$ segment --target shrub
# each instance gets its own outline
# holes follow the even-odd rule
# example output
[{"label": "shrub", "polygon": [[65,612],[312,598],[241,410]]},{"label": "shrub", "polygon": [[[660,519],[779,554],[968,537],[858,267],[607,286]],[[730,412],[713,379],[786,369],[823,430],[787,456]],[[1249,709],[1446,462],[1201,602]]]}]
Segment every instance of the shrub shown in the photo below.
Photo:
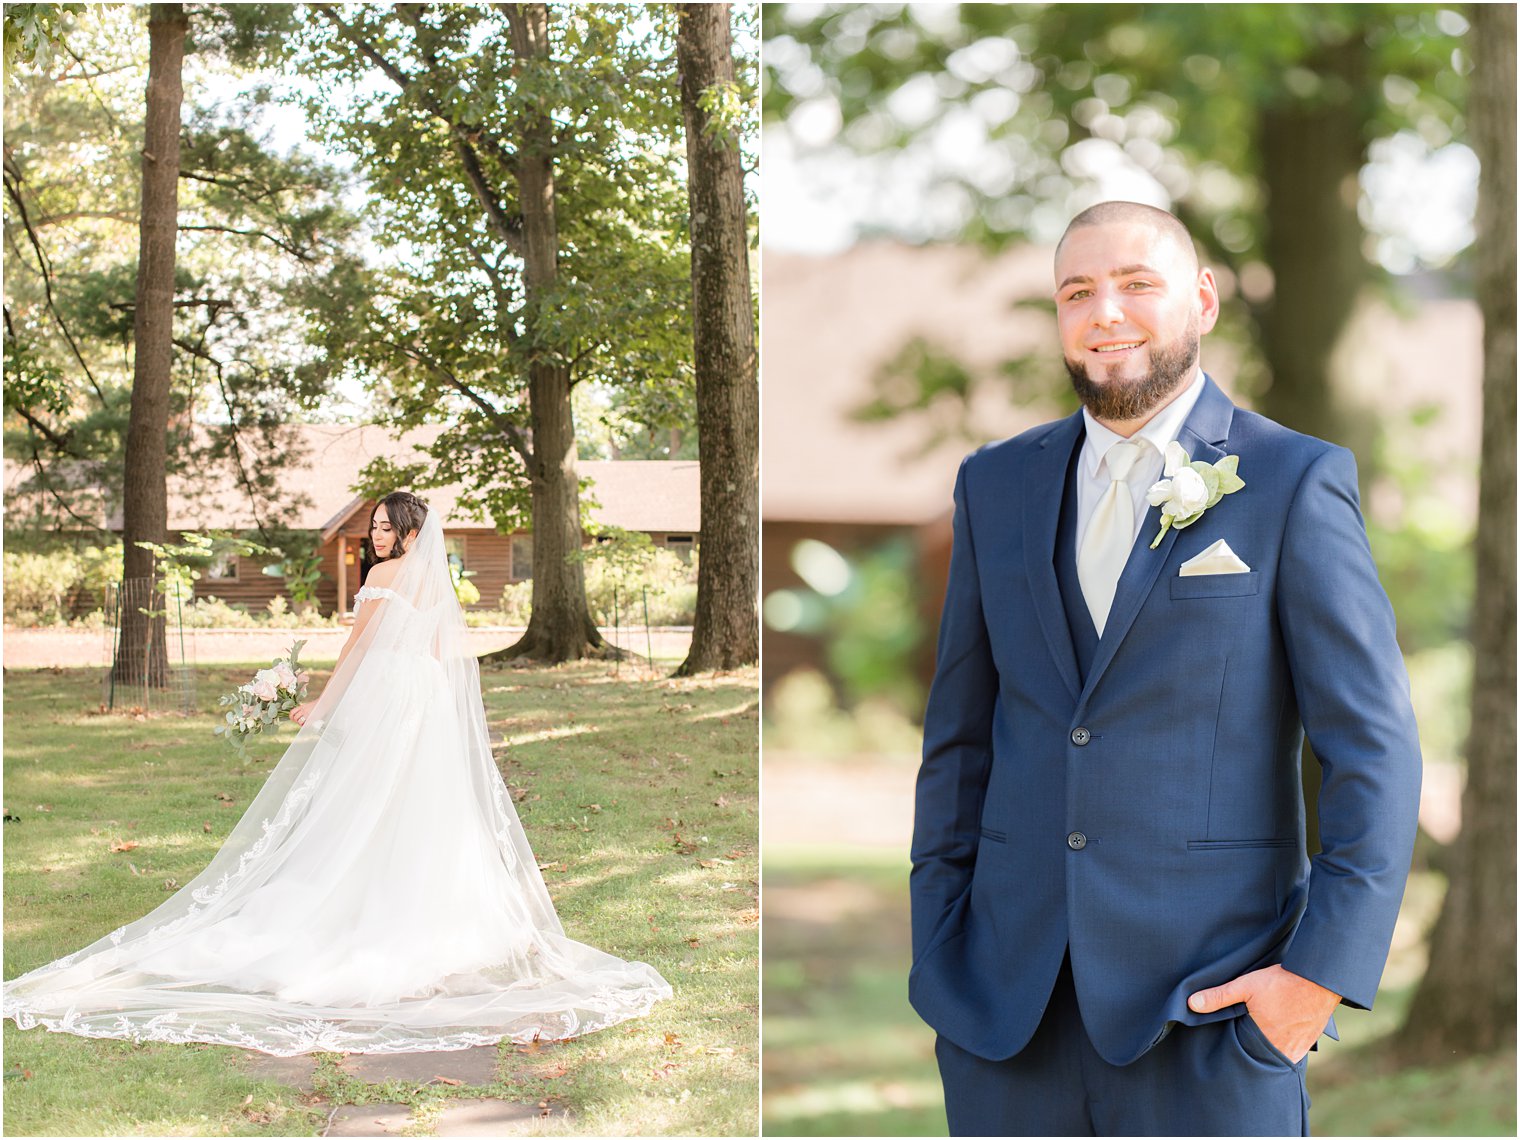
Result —
[{"label": "shrub", "polygon": [[48,553],[16,552],[6,551],[3,558],[4,581],[4,613],[7,620],[19,625],[52,624],[62,622],[66,616],[66,603],[80,577],[82,561],[74,552],[65,550]]},{"label": "shrub", "polygon": [[510,583],[503,588],[499,608],[506,624],[526,626],[531,616],[531,604],[532,584],[531,579],[516,583]]},{"label": "shrub", "polygon": [[121,579],[122,545],[116,542],[104,547],[88,547],[80,551],[65,549],[7,551],[4,556],[4,616],[11,624],[56,625],[68,623],[75,611],[87,606],[98,609],[104,605],[107,588]]},{"label": "shrub", "polygon": [[694,621],[696,598],[696,564],[683,561],[676,553],[667,549],[650,548],[637,557],[606,560],[588,556],[586,571],[587,595],[594,620],[604,626],[612,625],[614,617],[614,588],[617,594],[617,621],[620,626],[644,625],[644,602],[647,589],[648,619],[651,625],[689,625]]}]

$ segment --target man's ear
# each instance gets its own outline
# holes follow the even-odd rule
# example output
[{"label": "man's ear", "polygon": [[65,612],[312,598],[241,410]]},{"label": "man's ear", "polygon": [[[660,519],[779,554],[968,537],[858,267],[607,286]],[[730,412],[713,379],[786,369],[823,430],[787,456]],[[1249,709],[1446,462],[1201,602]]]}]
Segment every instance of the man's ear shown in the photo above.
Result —
[{"label": "man's ear", "polygon": [[1199,271],[1197,286],[1200,309],[1199,336],[1207,334],[1215,327],[1220,311],[1220,304],[1217,285],[1211,269],[1205,267]]}]

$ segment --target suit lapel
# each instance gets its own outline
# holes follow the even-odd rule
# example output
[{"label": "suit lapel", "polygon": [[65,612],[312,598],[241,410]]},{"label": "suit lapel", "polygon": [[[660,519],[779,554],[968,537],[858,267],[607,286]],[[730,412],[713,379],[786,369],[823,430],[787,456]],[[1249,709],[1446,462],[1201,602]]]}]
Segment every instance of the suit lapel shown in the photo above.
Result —
[{"label": "suit lapel", "polygon": [[[1092,693],[1129,631],[1155,584],[1176,540],[1178,530],[1169,528],[1155,550],[1149,548],[1160,526],[1160,508],[1152,506],[1148,509],[1117,586],[1113,604],[1079,700],[1079,707]],[[1206,374],[1204,388],[1179,434],[1179,440],[1191,460],[1213,463],[1224,457],[1223,443],[1227,440],[1234,407],[1228,398]]]},{"label": "suit lapel", "polygon": [[1031,458],[1023,506],[1025,568],[1040,625],[1062,678],[1075,700],[1081,691],[1076,655],[1067,623],[1054,561],[1060,515],[1072,452],[1083,436],[1081,412],[1059,422],[1040,442],[1040,449]]}]

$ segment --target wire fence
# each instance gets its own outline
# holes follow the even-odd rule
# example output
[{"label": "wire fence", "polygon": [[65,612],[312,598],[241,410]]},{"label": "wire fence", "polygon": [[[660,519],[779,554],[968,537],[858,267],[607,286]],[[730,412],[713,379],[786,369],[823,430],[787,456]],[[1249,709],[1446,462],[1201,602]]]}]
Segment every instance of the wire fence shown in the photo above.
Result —
[{"label": "wire fence", "polygon": [[102,677],[102,704],[106,709],[137,708],[145,712],[176,712],[188,716],[196,712],[197,702],[193,639],[187,638],[184,621],[184,599],[178,586],[166,594],[156,578],[144,577],[123,580],[108,587],[104,598],[106,664]]}]

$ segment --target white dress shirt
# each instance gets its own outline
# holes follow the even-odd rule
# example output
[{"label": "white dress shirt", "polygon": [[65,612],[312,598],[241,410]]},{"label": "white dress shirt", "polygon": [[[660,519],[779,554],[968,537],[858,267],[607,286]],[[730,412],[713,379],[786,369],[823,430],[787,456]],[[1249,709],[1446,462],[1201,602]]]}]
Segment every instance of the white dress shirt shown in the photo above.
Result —
[{"label": "white dress shirt", "polygon": [[[1134,503],[1136,536],[1150,506],[1146,497],[1151,486],[1163,476],[1165,446],[1176,439],[1203,390],[1204,376],[1200,368],[1189,385],[1151,418],[1128,441],[1147,444],[1126,478]],[[1107,492],[1112,480],[1105,458],[1109,447],[1126,439],[1097,421],[1084,406],[1082,411],[1086,432],[1078,464],[1076,550],[1080,552],[1083,538],[1100,498]]]}]

